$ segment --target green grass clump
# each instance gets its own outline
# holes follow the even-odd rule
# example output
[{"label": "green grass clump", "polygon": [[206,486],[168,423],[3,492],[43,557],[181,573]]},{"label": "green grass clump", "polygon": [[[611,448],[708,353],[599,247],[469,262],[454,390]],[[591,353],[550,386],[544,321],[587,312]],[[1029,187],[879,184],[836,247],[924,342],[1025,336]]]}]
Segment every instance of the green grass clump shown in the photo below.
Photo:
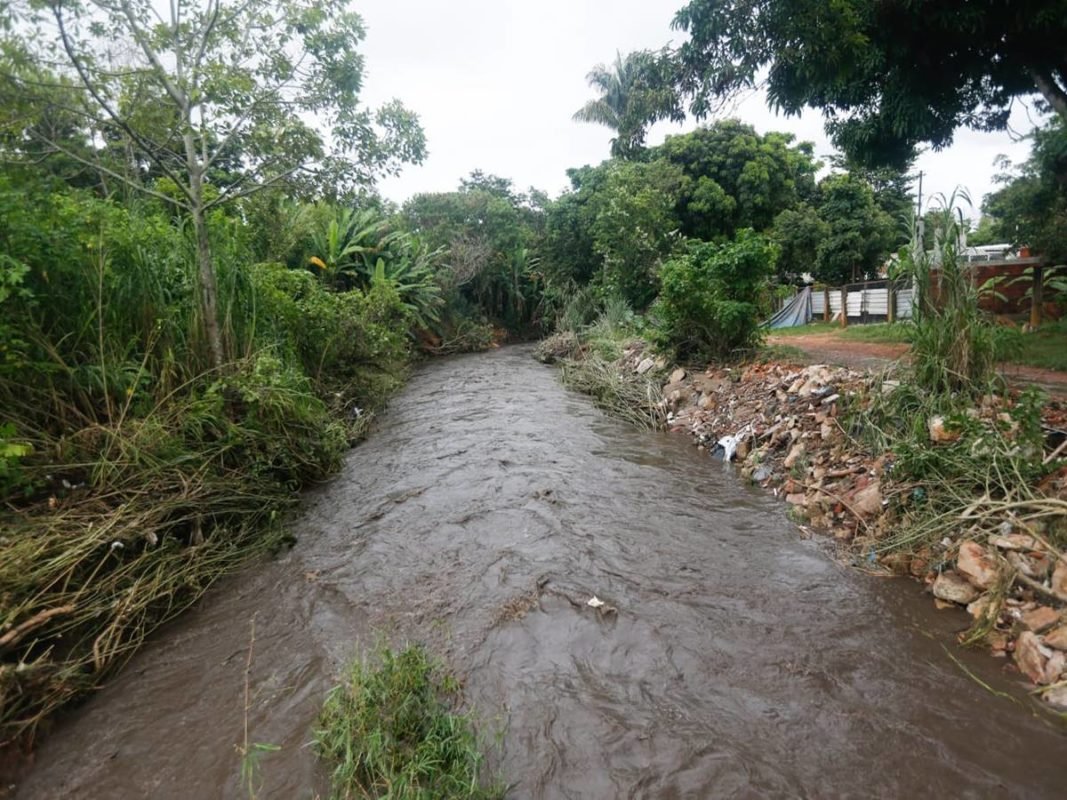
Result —
[{"label": "green grass clump", "polygon": [[1067,371],[1067,320],[1061,320],[1044,325],[1031,333],[1024,334],[1017,329],[1006,328],[998,330],[999,338],[998,344],[1003,352],[1002,359],[1010,363],[1062,371]]},{"label": "green grass clump", "polygon": [[839,323],[813,322],[806,325],[772,330],[771,335],[778,337],[785,337],[818,334],[833,334],[843,340],[876,343],[910,343],[913,327],[907,322],[864,324],[852,324],[846,328],[842,328]]},{"label": "green grass clump", "polygon": [[330,692],[324,705],[315,739],[321,757],[332,766],[330,797],[339,800],[354,798],[389,798],[393,800],[487,799],[504,797],[504,789],[497,785],[486,786],[482,775],[483,755],[470,717],[453,711],[459,700],[459,686],[419,645],[411,645],[397,653],[385,648],[379,654],[380,664],[374,668],[361,661],[353,662],[343,683]]},{"label": "green grass clump", "polygon": [[841,330],[841,338],[845,340],[873,343],[910,343],[913,332],[913,326],[907,322],[899,322],[895,323],[883,323],[863,325],[853,325]]}]

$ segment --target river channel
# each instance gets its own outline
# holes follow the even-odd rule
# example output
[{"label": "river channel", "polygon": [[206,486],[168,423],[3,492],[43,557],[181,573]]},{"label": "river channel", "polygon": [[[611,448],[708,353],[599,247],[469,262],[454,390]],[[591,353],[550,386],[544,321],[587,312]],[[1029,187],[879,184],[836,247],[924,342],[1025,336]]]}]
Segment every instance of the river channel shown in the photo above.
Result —
[{"label": "river channel", "polygon": [[[777,500],[744,484],[734,471],[696,452],[685,437],[640,432],[602,414],[519,347],[432,362],[420,368],[335,479],[311,493],[293,527],[299,543],[284,556],[220,584],[197,608],[161,631],[112,683],[63,719],[44,742],[18,798],[241,798],[239,746],[245,739],[279,746],[261,759],[262,798],[311,798],[326,788],[310,742],[316,713],[345,660],[382,643],[423,642],[456,672],[489,740],[490,760],[518,798],[980,797],[1063,798],[1067,792],[1067,737],[1033,706],[1000,661],[955,647],[951,635],[967,623],[963,612],[935,611],[916,583],[876,578],[839,566],[814,541],[802,541]],[[586,605],[594,594],[616,611]],[[246,709],[246,661],[253,645]]]}]

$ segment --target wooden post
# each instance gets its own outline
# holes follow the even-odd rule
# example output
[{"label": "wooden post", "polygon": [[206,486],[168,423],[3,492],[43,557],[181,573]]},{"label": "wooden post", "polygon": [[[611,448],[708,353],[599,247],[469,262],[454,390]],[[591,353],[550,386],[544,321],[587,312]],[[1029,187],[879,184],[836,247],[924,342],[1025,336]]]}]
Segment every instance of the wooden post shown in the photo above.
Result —
[{"label": "wooden post", "polygon": [[1036,264],[1033,268],[1033,278],[1032,301],[1030,316],[1030,326],[1031,330],[1036,330],[1040,325],[1042,320],[1043,300],[1043,267]]},{"label": "wooden post", "polygon": [[831,319],[831,315],[830,292],[829,287],[824,287],[824,308],[823,321],[828,323]]},{"label": "wooden post", "polygon": [[842,286],[841,291],[841,327],[844,328],[848,326],[847,307],[848,291],[847,286]]},{"label": "wooden post", "polygon": [[887,320],[890,324],[895,322],[896,313],[895,290],[893,280],[887,280],[886,286],[887,288]]}]

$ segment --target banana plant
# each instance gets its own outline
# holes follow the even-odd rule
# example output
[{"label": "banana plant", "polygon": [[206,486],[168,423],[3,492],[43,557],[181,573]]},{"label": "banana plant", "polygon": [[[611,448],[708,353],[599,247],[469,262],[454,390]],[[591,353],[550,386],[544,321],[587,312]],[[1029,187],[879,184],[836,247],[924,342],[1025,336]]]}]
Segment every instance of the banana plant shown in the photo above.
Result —
[{"label": "banana plant", "polygon": [[416,328],[425,330],[440,320],[440,309],[444,304],[440,286],[434,278],[433,273],[422,263],[412,260],[396,260],[389,262],[382,258],[378,258],[370,280],[372,285],[385,282],[391,285],[408,311]]},{"label": "banana plant", "polygon": [[360,211],[351,209],[339,209],[326,224],[312,234],[312,255],[309,259],[309,264],[318,268],[325,279],[334,284],[343,286],[361,282],[357,276],[361,272],[365,275],[372,269],[375,260],[401,232],[388,233],[388,221],[371,208]]}]

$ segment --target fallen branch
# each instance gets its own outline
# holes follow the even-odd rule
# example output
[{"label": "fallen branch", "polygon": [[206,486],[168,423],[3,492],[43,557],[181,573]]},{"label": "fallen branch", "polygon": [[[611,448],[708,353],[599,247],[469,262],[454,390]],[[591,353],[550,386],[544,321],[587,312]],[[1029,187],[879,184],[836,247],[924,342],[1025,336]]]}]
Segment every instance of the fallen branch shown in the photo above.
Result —
[{"label": "fallen branch", "polygon": [[1067,438],[1065,438],[1049,455],[1044,458],[1043,465],[1047,465],[1063,453],[1067,448]]}]

